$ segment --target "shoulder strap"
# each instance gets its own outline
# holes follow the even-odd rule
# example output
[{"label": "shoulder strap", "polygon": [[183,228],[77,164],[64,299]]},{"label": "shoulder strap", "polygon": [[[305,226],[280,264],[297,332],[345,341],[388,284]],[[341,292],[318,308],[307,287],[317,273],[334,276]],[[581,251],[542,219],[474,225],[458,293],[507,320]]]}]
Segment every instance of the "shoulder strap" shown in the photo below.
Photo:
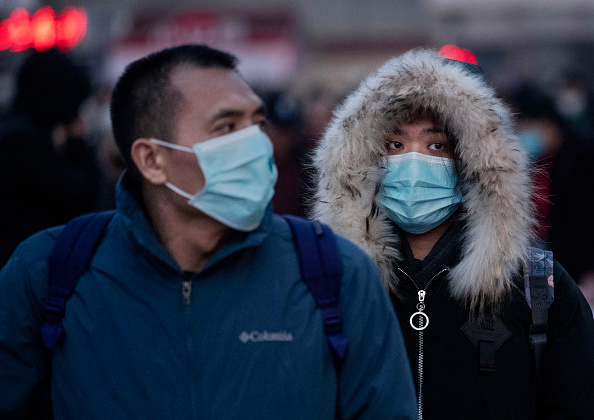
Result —
[{"label": "shoulder strap", "polygon": [[531,247],[528,249],[529,255],[529,261],[525,264],[524,273],[525,298],[532,311],[532,323],[529,335],[530,343],[534,354],[537,376],[540,377],[540,367],[542,355],[547,341],[548,310],[554,299],[553,258],[552,251],[548,251],[537,248]]},{"label": "shoulder strap", "polygon": [[312,294],[317,305],[322,311],[324,331],[330,346],[335,361],[339,367],[345,357],[349,342],[343,334],[343,325],[342,316],[339,309],[339,299],[343,270],[334,234],[328,226],[316,221],[310,221],[294,216],[285,215],[293,234],[296,245],[302,277]]},{"label": "shoulder strap", "polygon": [[48,288],[48,294],[44,306],[44,323],[41,328],[42,337],[46,347],[53,349],[56,345],[62,333],[62,327],[61,322],[64,316],[66,302],[73,292],[79,279],[87,268],[107,225],[116,211],[106,211],[104,212],[87,214],[73,219],[67,223],[58,237],[49,259]]}]

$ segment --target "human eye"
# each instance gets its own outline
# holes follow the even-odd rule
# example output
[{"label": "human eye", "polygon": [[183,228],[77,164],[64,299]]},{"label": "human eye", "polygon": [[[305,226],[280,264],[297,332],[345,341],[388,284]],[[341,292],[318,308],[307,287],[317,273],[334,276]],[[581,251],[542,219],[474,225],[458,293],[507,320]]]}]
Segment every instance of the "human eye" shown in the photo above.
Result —
[{"label": "human eye", "polygon": [[396,141],[389,141],[387,144],[388,151],[389,150],[398,150],[402,148],[403,146],[400,142]]},{"label": "human eye", "polygon": [[443,143],[434,143],[430,145],[429,144],[429,149],[437,151],[444,151],[447,147],[447,145]]},{"label": "human eye", "polygon": [[214,131],[220,134],[227,134],[232,132],[235,131],[235,124],[232,122],[227,121],[229,122],[224,122],[217,125]]}]

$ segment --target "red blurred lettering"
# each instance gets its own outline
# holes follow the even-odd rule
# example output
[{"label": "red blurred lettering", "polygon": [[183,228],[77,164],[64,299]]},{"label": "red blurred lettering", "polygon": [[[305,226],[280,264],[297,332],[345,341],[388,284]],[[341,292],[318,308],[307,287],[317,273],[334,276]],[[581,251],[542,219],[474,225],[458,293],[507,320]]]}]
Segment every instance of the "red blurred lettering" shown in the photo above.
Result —
[{"label": "red blurred lettering", "polygon": [[56,45],[56,25],[54,11],[49,7],[43,7],[36,12],[31,21],[31,30],[33,41],[33,45],[36,50],[41,51],[49,49],[55,45]]},{"label": "red blurred lettering", "polygon": [[56,17],[52,7],[46,6],[39,9],[31,18],[26,10],[21,8],[14,11],[9,18],[0,22],[0,50],[10,49],[15,52],[21,51],[31,48],[41,51],[56,47],[63,51],[70,50],[80,43],[86,34],[87,22],[86,14],[83,9],[71,7],[64,9],[60,15]]},{"label": "red blurred lettering", "polygon": [[11,50],[15,52],[22,51],[30,47],[32,39],[30,28],[30,21],[28,12],[24,9],[16,9],[11,15],[9,19],[8,26],[10,37],[12,43]]},{"label": "red blurred lettering", "polygon": [[64,51],[72,49],[75,46],[83,39],[86,32],[87,22],[86,15],[82,10],[74,8],[67,8],[62,13],[57,23],[57,31],[56,44],[60,50]]}]

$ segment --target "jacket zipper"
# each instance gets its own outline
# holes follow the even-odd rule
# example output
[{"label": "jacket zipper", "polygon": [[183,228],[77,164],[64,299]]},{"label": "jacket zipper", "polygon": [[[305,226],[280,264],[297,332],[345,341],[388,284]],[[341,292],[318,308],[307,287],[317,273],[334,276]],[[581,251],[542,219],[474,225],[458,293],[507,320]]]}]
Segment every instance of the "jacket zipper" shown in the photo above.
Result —
[{"label": "jacket zipper", "polygon": [[[182,302],[184,315],[186,319],[186,347],[188,354],[188,361],[192,360],[192,356],[194,352],[194,345],[191,333],[189,329],[191,324],[191,306],[192,280],[183,280],[182,285]],[[197,411],[197,405],[196,396],[197,394],[195,381],[193,377],[190,377],[190,400],[192,418],[195,418]]]},{"label": "jacket zipper", "polygon": [[[424,358],[424,342],[423,331],[429,324],[429,317],[424,313],[425,307],[425,303],[426,290],[435,278],[448,271],[448,269],[444,268],[430,279],[426,284],[424,289],[419,288],[413,279],[405,272],[401,268],[397,268],[398,271],[406,276],[413,284],[417,290],[418,296],[417,311],[411,315],[409,322],[412,328],[418,331],[419,336],[418,371],[418,416],[419,420],[423,420],[423,376],[424,372],[423,368]],[[418,327],[413,323],[415,316],[418,316]]]},{"label": "jacket zipper", "polygon": [[184,280],[182,284],[182,302],[184,306],[187,306],[191,304],[191,298],[192,284],[191,280]]}]

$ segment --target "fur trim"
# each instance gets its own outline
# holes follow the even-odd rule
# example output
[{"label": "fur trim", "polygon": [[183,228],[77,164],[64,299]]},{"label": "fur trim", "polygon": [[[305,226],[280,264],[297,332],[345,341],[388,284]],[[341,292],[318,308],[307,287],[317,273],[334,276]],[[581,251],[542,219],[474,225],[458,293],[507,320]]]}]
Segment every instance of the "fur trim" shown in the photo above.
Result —
[{"label": "fur trim", "polygon": [[497,303],[511,287],[512,278],[526,257],[526,250],[531,241],[534,222],[529,168],[526,154],[513,130],[510,113],[480,76],[471,74],[461,65],[447,62],[432,50],[414,50],[389,61],[360,85],[334,113],[334,117],[313,156],[313,163],[317,171],[317,187],[311,216],[328,224],[339,234],[356,243],[373,258],[380,268],[385,285],[395,292],[397,284],[393,263],[400,257],[397,247],[397,238],[376,199],[384,174],[385,142],[395,126],[411,112],[427,108],[440,118],[457,140],[458,177],[466,223],[461,262],[450,271],[450,291],[453,296],[467,302],[474,308]]}]

